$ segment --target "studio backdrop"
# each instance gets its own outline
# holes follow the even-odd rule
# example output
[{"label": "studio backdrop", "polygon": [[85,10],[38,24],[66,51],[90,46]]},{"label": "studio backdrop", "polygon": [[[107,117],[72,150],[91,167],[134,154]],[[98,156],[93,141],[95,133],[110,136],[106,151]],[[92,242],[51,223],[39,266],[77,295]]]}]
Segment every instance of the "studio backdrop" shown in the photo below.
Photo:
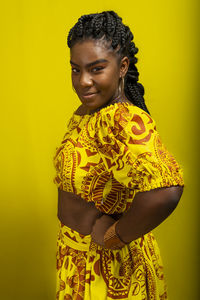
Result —
[{"label": "studio backdrop", "polygon": [[175,157],[184,170],[185,187],[183,196],[177,208],[170,217],[159,226],[154,232],[160,247],[165,268],[169,296],[171,300],[179,300],[198,299],[198,225],[197,216],[199,208],[198,173],[198,126],[199,118],[198,109],[199,93],[197,80],[199,76],[199,26],[198,17],[199,5],[197,0],[141,1],[127,0],[122,1],[106,0],[99,1],[35,0],[0,1],[1,56],[0,94],[1,98],[1,156],[0,191],[1,203],[0,250],[1,254],[0,299],[7,300],[55,300],[55,282],[56,278],[55,265],[57,222],[57,191],[53,181],[55,173],[53,165],[53,155],[65,132],[68,119],[79,104],[79,100],[71,87],[69,53],[66,42],[68,31],[81,15],[106,10],[114,10],[123,18],[123,22],[129,25],[134,35],[134,42],[139,49],[137,66],[140,74],[139,79],[145,89],[145,100],[152,117],[156,120],[157,128],[165,145]]}]

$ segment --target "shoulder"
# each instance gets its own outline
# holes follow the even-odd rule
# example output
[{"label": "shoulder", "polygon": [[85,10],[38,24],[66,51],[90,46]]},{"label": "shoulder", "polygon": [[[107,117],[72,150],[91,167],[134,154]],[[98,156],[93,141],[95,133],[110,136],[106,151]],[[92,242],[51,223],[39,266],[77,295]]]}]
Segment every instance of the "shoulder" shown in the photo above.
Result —
[{"label": "shoulder", "polygon": [[154,119],[150,115],[140,108],[132,104],[125,102],[118,102],[103,109],[97,113],[92,117],[90,121],[89,132],[94,132],[94,136],[97,141],[101,144],[107,143],[111,148],[112,144],[120,143],[120,147],[125,144],[129,146],[133,144],[134,145],[142,146],[149,145],[153,143],[155,137],[158,133],[156,129],[156,125]]},{"label": "shoulder", "polygon": [[150,128],[156,130],[156,125],[154,119],[146,112],[140,108],[128,102],[118,102],[107,107],[98,112],[95,117],[98,129],[102,129],[102,128],[106,129],[110,128],[114,130],[126,130],[130,131],[131,129],[131,133],[136,135],[141,134]]}]

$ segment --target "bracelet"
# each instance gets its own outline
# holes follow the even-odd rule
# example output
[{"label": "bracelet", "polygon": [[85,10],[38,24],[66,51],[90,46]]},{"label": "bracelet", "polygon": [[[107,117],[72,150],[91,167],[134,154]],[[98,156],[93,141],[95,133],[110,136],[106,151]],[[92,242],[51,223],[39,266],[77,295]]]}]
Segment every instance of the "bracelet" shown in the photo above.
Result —
[{"label": "bracelet", "polygon": [[119,237],[116,232],[116,231],[115,227],[119,221],[118,219],[113,225],[109,227],[104,235],[104,241],[105,247],[111,249],[115,250],[116,249],[120,249],[124,246],[126,245]]}]

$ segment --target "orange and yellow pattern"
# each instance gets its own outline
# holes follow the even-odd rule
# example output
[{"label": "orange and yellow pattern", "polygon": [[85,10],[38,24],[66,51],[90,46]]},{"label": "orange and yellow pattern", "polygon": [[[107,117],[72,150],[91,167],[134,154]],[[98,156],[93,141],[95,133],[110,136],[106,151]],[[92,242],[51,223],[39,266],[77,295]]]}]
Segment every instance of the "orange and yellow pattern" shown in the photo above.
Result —
[{"label": "orange and yellow pattern", "polygon": [[[123,102],[119,102],[110,105],[91,115],[78,115],[74,113],[68,124],[67,131],[60,146],[56,150],[54,162],[57,173],[54,181],[60,189],[79,195],[86,201],[92,201],[100,212],[108,214],[118,214],[127,211],[137,192],[149,191],[156,188],[167,187],[175,185],[184,185],[183,178],[183,172],[173,156],[168,151],[163,144],[157,131],[155,122],[149,114],[136,106]],[[74,299],[98,300],[109,299],[127,299],[150,300],[167,299],[163,270],[158,247],[152,233],[146,235],[132,242],[119,250],[109,250],[96,245],[92,242],[90,236],[83,236],[60,223],[60,229],[58,239],[57,266],[58,274],[57,299],[61,300]]]},{"label": "orange and yellow pattern", "polygon": [[158,246],[152,233],[151,232],[127,245],[120,250],[114,250],[106,249],[92,242],[90,235],[84,236],[60,223],[60,228],[58,236],[57,265],[57,273],[58,275],[56,299],[71,300],[106,300],[117,299],[156,300],[167,299],[166,287],[164,280],[163,268]]}]

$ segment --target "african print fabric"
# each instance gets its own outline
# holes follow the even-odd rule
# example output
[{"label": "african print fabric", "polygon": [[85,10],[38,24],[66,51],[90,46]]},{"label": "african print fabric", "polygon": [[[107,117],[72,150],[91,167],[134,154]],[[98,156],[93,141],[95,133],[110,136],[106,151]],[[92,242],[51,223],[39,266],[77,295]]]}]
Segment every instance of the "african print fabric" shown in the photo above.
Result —
[{"label": "african print fabric", "polygon": [[163,267],[158,247],[155,238],[151,232],[125,246],[119,250],[114,250],[106,249],[92,242],[90,235],[84,236],[60,223],[60,229],[58,235],[57,262],[57,287],[56,300],[99,300],[124,299],[147,300],[162,300],[167,299],[167,295],[163,271]]},{"label": "african print fabric", "polygon": [[60,146],[57,149],[54,159],[54,163],[57,173],[54,179],[54,183],[62,190],[74,193],[80,196],[87,201],[92,201],[101,212],[110,214],[117,213],[122,213],[128,209],[136,193],[162,187],[168,187],[174,185],[183,185],[182,170],[171,153],[165,147],[157,131],[155,122],[150,115],[138,107],[128,103],[120,102],[106,107],[91,115],[86,115],[82,116],[74,114],[68,124],[67,131]]},{"label": "african print fabric", "polygon": [[[56,170],[54,182],[59,189],[70,192],[80,196],[87,202],[93,202],[98,210],[109,215],[122,213],[128,210],[137,193],[151,190],[157,188],[168,187],[178,185],[184,185],[182,169],[173,156],[166,148],[162,142],[156,127],[155,122],[149,114],[136,106],[123,102],[119,102],[108,106],[93,114],[81,116],[74,113],[68,124],[66,133],[54,156],[54,163]],[[149,233],[118,250],[105,249],[91,241],[91,235],[83,236],[60,223],[57,253],[57,300],[67,300],[71,299],[78,300],[128,299],[143,300],[163,300],[167,298],[163,272],[163,268],[158,246],[152,233]]]}]

